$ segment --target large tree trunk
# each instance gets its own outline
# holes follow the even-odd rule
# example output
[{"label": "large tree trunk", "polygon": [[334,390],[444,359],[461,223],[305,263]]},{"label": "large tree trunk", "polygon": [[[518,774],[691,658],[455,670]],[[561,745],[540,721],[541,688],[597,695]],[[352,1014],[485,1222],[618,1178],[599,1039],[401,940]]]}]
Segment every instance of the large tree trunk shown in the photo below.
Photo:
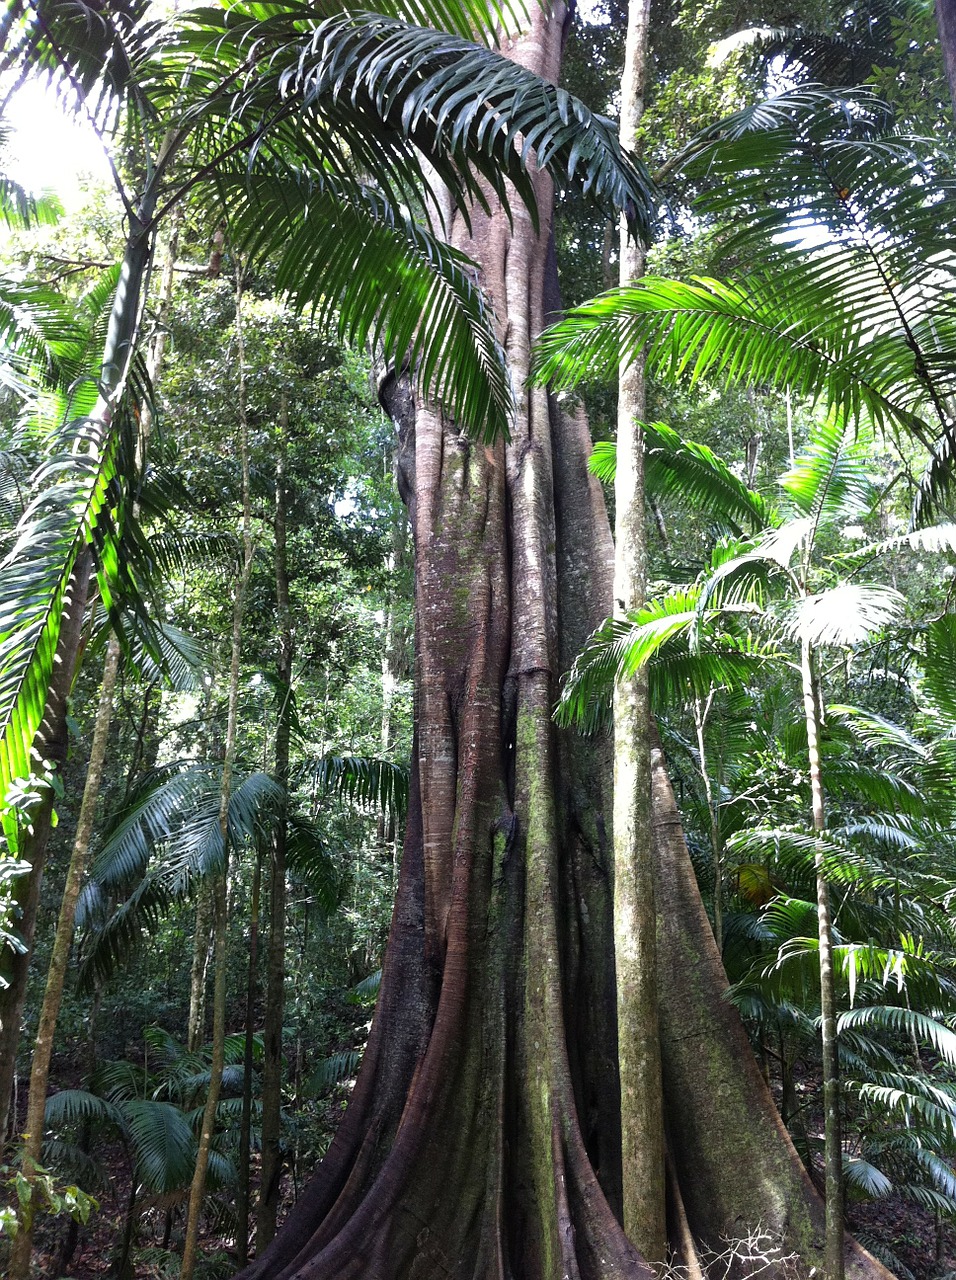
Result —
[{"label": "large tree trunk", "polygon": [[[588,445],[581,421],[558,414],[545,391],[522,391],[532,337],[544,326],[550,192],[539,180],[545,234],[537,238],[527,214],[473,216],[473,236],[456,220],[451,238],[485,264],[483,283],[497,304],[520,402],[512,440],[487,446],[468,441],[450,422],[404,398],[404,487],[415,537],[418,711],[410,815],[381,996],[359,1083],[331,1150],[281,1232],[249,1274],[265,1276],[493,1276],[610,1278],[650,1274],[623,1235],[600,1182],[619,1200],[609,860],[601,804],[608,774],[606,749],[560,741],[550,721],[560,671],[609,603],[611,552],[602,500],[585,472]],[[514,44],[512,55],[557,79],[561,26],[537,13],[532,34]]]},{"label": "large tree trunk", "polygon": [[[512,441],[480,445],[412,398],[403,380],[391,378],[382,393],[402,431],[400,487],[409,506],[416,551],[416,730],[407,834],[380,997],[359,1079],[331,1148],[272,1244],[244,1274],[245,1280],[558,1280],[650,1280],[652,1272],[623,1234],[609,832],[610,747],[557,732],[551,718],[559,678],[588,634],[610,612],[613,553],[602,495],[586,471],[589,443],[585,422],[525,385],[530,345],[556,305],[547,182],[538,178],[543,234],[536,236],[526,213],[474,215],[472,236],[454,219],[451,240],[483,264],[481,281],[495,302],[519,398]],[[799,1240],[798,1276],[820,1261],[819,1205],[780,1124],[735,1013],[722,999],[725,983],[659,760],[655,849],[681,877],[659,876],[663,1054],[675,1183],[673,1236],[686,1252],[691,1230],[716,1244],[762,1222],[795,1240],[786,1198],[794,1194],[793,1222],[810,1224]],[[556,81],[561,45],[560,18],[535,12],[532,32],[511,45],[510,55]],[[866,1258],[852,1275],[887,1275]],[[757,1182],[747,1191],[748,1164],[738,1154],[753,1155]],[[695,1145],[708,1183],[696,1188]],[[683,986],[677,956],[689,966],[689,988]],[[724,1194],[723,1177],[741,1193]]]}]

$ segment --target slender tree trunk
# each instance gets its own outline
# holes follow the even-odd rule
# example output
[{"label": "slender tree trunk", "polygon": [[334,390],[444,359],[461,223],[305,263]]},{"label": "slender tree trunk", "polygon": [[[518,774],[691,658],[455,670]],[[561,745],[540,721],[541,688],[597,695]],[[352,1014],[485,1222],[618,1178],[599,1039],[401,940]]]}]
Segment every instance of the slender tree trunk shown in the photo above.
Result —
[{"label": "slender tree trunk", "polygon": [[238,1164],[239,1184],[237,1202],[238,1227],[236,1245],[239,1264],[243,1266],[247,1263],[249,1252],[249,1226],[251,1163],[251,1143],[255,1013],[258,984],[257,980],[261,882],[263,857],[261,847],[257,842],[250,906],[249,947],[247,978],[243,1083]]},{"label": "slender tree trunk", "polygon": [[[821,997],[822,1053],[824,1105],[824,1148],[826,1221],[826,1252],[825,1267],[828,1280],[843,1280],[844,1197],[841,1119],[841,1092],[829,889],[824,864],[822,848],[818,845],[815,857]],[[800,649],[804,708],[807,733],[814,830],[821,839],[826,826],[819,748],[819,717],[812,647],[805,638]]]},{"label": "slender tree trunk", "polygon": [[188,1052],[194,1053],[200,1048],[205,1038],[206,1010],[206,988],[212,924],[212,895],[209,883],[203,880],[197,888],[193,941],[193,951],[190,975],[190,997],[186,1040]]},{"label": "slender tree trunk", "polygon": [[713,901],[715,942],[720,953],[723,949],[723,904],[722,883],[723,869],[722,848],[717,808],[709,770],[704,732],[714,695],[712,688],[705,704],[697,697],[694,702],[694,714],[700,764],[700,771],[704,786],[710,830],[714,870],[714,897]]},{"label": "slender tree trunk", "polygon": [[224,1065],[224,1053],[227,983],[227,894],[229,853],[228,814],[232,788],[232,774],[236,750],[242,627],[246,597],[253,559],[249,449],[249,426],[247,414],[242,313],[242,287],[237,268],[236,311],[237,359],[239,371],[238,407],[242,474],[242,515],[243,565],[234,593],[228,716],[220,795],[219,820],[223,852],[223,867],[215,876],[213,883],[214,986],[212,1055],[209,1088],[204,1108],[195,1169],[190,1188],[181,1275],[181,1280],[191,1280],[196,1264],[202,1204]]},{"label": "slender tree trunk", "polygon": [[[666,1247],[664,1140],[656,965],[656,928],[650,812],[649,698],[646,668],[617,683],[614,693],[614,928],[623,1150],[623,1222],[629,1236],[649,1261],[664,1262]],[[644,508],[643,420],[645,401],[643,361],[624,362],[619,373],[617,444],[614,612],[620,619],[644,605],[647,555]],[[632,151],[637,147],[636,131],[643,111],[650,0],[630,0],[621,107],[621,145]],[[623,216],[620,233],[620,284],[629,285],[644,274],[644,248],[631,238]]]},{"label": "slender tree trunk", "polygon": [[[71,857],[63,893],[32,1059],[22,1162],[23,1173],[29,1178],[41,1162],[46,1096],[55,1029],[59,1013],[73,938],[75,915],[88,858],[94,819],[106,758],[121,648],[115,635],[108,642],[104,671],[85,785]],[[20,1231],[14,1241],[10,1262],[10,1280],[25,1280],[29,1273],[33,1234],[32,1225]]]},{"label": "slender tree trunk", "polygon": [[269,898],[270,907],[262,1087],[262,1162],[256,1238],[257,1253],[264,1249],[275,1236],[281,1184],[281,1110],[284,1057],[282,1039],[285,1004],[285,935],[287,902],[286,879],[286,790],[288,786],[291,732],[293,640],[287,555],[287,483],[288,405],[284,399],[278,424],[275,505],[275,571],[279,652],[277,674],[281,695],[276,724],[275,755],[275,776],[282,790],[281,809],[272,846]]},{"label": "slender tree trunk", "polygon": [[[16,1059],[43,873],[53,816],[54,796],[52,786],[44,786],[31,815],[31,829],[22,840],[19,855],[31,864],[31,871],[14,881],[13,898],[20,911],[18,928],[25,950],[12,955],[5,976],[9,985],[0,990],[0,1134],[6,1133],[16,1065]],[[87,589],[92,568],[92,555],[87,547],[78,557],[71,588],[67,595],[44,717],[36,748],[55,775],[65,762],[68,742],[67,706],[77,659],[81,646]]]}]

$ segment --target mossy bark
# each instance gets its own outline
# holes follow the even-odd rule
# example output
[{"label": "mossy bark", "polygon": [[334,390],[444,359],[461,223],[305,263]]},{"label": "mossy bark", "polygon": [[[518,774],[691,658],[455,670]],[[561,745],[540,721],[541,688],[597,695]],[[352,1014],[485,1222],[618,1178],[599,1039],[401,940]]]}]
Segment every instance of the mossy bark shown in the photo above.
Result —
[{"label": "mossy bark", "polygon": [[[660,1264],[666,1257],[666,1233],[663,1106],[657,1000],[656,922],[650,813],[649,690],[646,667],[616,683],[613,701],[614,747],[614,934],[617,977],[618,1054],[621,1086],[623,1221],[628,1234],[648,1259]],[[643,360],[622,362],[618,382],[617,462],[615,486],[615,542],[614,615],[621,620],[644,605],[647,576],[643,428],[645,389]],[[630,0],[621,93],[621,142],[630,152],[638,149],[637,130],[643,113],[651,0]],[[620,231],[620,285],[630,286],[645,273],[644,247],[634,240],[622,215]]]}]

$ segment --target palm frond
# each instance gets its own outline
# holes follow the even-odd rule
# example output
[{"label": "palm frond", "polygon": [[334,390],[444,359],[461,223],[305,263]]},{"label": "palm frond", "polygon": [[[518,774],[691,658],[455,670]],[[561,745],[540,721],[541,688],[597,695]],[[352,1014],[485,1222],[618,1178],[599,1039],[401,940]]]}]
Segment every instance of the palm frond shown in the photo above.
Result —
[{"label": "palm frond", "polygon": [[871,477],[871,463],[859,433],[849,431],[845,423],[837,418],[813,424],[809,439],[789,470],[780,478],[779,483],[799,511],[819,524],[834,520],[848,521],[870,510],[878,498],[878,490]]},{"label": "palm frond", "polygon": [[739,635],[705,625],[712,615],[699,613],[700,589],[677,588],[668,595],[652,601],[628,619],[607,619],[588,639],[563,682],[554,718],[563,726],[575,726],[587,733],[605,728],[615,681],[629,677],[644,666],[649,666],[652,692],[661,705],[692,696],[707,697],[714,688],[739,689],[745,685],[765,663],[778,656],[776,648],[758,643],[748,634]]},{"label": "palm frond", "polygon": [[616,441],[599,441],[594,444],[588,464],[588,470],[604,484],[611,485],[615,482],[617,448]]},{"label": "palm frond", "polygon": [[215,784],[211,772],[199,766],[175,762],[152,771],[141,780],[124,807],[107,821],[91,870],[91,877],[108,892],[116,892],[143,875],[154,847],[168,836],[198,800],[209,795]]},{"label": "palm frond", "polygon": [[[345,178],[359,170],[372,178],[386,194],[394,193],[397,171],[414,190],[428,189],[416,152],[425,155],[466,216],[470,201],[487,208],[488,197],[478,178],[507,209],[513,189],[536,219],[536,204],[529,168],[531,158],[560,182],[564,176],[602,203],[629,211],[636,232],[647,240],[659,199],[645,169],[621,151],[615,128],[577,99],[471,37],[415,24],[407,14],[345,12],[303,25],[303,11],[274,9],[269,18],[243,22],[236,6],[226,21],[233,41],[257,64],[257,75],[249,83],[243,100],[230,106],[233,115],[251,117],[266,103],[263,142],[293,118],[299,148],[313,130],[328,172],[338,167],[336,150],[351,157],[351,169],[341,171]],[[199,39],[208,41],[209,16],[203,13]]]},{"label": "palm frond", "polygon": [[[613,377],[622,360],[630,363],[643,353],[649,367],[662,379],[718,380],[728,385],[760,386],[789,391],[821,404],[829,414],[857,424],[864,415],[880,430],[911,432],[928,442],[937,434],[916,411],[925,389],[914,376],[912,351],[906,335],[891,332],[881,342],[856,343],[855,317],[799,309],[800,294],[791,280],[786,286],[776,277],[751,276],[733,285],[698,276],[688,283],[649,277],[628,288],[610,291],[569,311],[564,319],[543,332],[536,351],[535,380],[570,389],[585,377]],[[811,274],[813,264],[803,264],[804,274]]]},{"label": "palm frond", "polygon": [[363,1049],[352,1049],[338,1052],[320,1061],[305,1083],[306,1092],[313,1097],[356,1074],[362,1057]]},{"label": "palm frond", "polygon": [[278,257],[277,286],[288,291],[295,306],[312,309],[320,323],[336,325],[341,336],[353,344],[380,347],[386,362],[408,365],[420,390],[438,400],[462,426],[488,440],[509,432],[513,413],[513,397],[492,314],[477,282],[477,267],[402,211],[371,190],[348,200],[327,181],[304,174],[266,176],[259,170],[251,177],[239,173],[230,185],[221,176],[217,184],[233,220],[236,238],[254,258],[262,254]]},{"label": "palm frond", "polygon": [[861,1194],[868,1199],[879,1199],[892,1194],[894,1187],[892,1181],[879,1169],[862,1158],[843,1156],[843,1171],[848,1189]]},{"label": "palm frond", "polygon": [[918,1010],[896,1005],[881,1004],[856,1007],[839,1015],[838,1030],[868,1027],[881,1029],[915,1038],[930,1046],[949,1066],[956,1066],[956,1034],[934,1018]]},{"label": "palm frond", "polygon": [[51,1094],[46,1101],[44,1115],[45,1123],[49,1128],[56,1129],[90,1120],[97,1125],[112,1125],[121,1130],[125,1127],[125,1117],[121,1108],[109,1099],[81,1089],[63,1089]]},{"label": "palm frond", "polygon": [[843,583],[826,591],[805,597],[795,602],[789,610],[788,628],[792,634],[816,646],[857,644],[898,621],[907,604],[900,592],[888,587],[853,583]]},{"label": "palm frond", "polygon": [[896,761],[912,762],[925,760],[928,756],[928,748],[903,727],[879,715],[864,708],[842,704],[832,704],[827,709],[828,715],[850,730],[856,740],[868,749],[880,752],[884,759],[891,757]]},{"label": "palm frond", "polygon": [[319,825],[296,813],[291,813],[287,818],[286,855],[288,868],[304,881],[312,892],[313,898],[324,915],[329,916],[335,912],[341,901],[343,885],[342,879],[324,833]]},{"label": "palm frond", "polygon": [[300,769],[301,777],[309,782],[316,792],[333,797],[367,810],[392,813],[400,817],[407,811],[409,770],[405,766],[373,757],[327,755],[302,762]]},{"label": "palm frond", "polygon": [[756,534],[780,520],[772,504],[743,483],[723,461],[707,447],[681,437],[678,432],[662,423],[644,424],[646,459],[646,484],[649,492],[677,497],[727,523],[736,535]]},{"label": "palm frond", "polygon": [[83,941],[77,975],[77,990],[85,995],[93,990],[98,982],[105,982],[112,978],[145,939],[157,931],[173,900],[173,893],[161,877],[147,874],[128,895],[103,921],[90,928]]},{"label": "palm frond", "polygon": [[185,1114],[172,1104],[153,1100],[129,1100],[122,1105],[136,1159],[137,1178],[147,1190],[160,1193],[178,1190],[189,1184],[195,1162],[196,1142]]},{"label": "palm frond", "polygon": [[943,714],[947,726],[956,728],[956,615],[947,613],[929,623],[925,631],[926,660],[923,675],[923,687],[938,711]]}]

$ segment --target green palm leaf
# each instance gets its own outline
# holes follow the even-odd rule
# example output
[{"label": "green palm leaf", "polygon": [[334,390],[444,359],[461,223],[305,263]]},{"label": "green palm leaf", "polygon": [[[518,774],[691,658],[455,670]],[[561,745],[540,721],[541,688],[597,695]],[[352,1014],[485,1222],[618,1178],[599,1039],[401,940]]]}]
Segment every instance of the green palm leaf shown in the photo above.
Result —
[{"label": "green palm leaf", "polygon": [[[860,343],[853,317],[800,305],[800,290],[773,277],[752,276],[734,285],[699,276],[687,283],[646,276],[637,286],[611,291],[568,311],[564,319],[541,334],[537,349],[535,379],[569,389],[586,377],[613,377],[622,360],[632,363],[642,352],[650,368],[662,378],[717,379],[728,385],[750,385],[790,391],[822,404],[828,414],[857,423],[864,414],[877,428],[915,433],[928,442],[937,435],[918,412],[926,390],[914,375],[912,350],[904,333],[889,333],[879,342]],[[812,264],[802,265],[803,274],[812,275]]]},{"label": "green palm leaf", "polygon": [[[724,521],[735,535],[755,534],[780,520],[771,503],[745,485],[722,460],[707,447],[681,437],[677,431],[663,423],[643,423],[642,427],[645,441],[645,482],[648,492],[660,496],[678,497]],[[588,467],[603,483],[613,484],[616,474],[616,442],[597,442]]]},{"label": "green palm leaf", "polygon": [[914,1037],[927,1044],[950,1066],[956,1066],[956,1034],[934,1018],[918,1010],[896,1005],[883,1004],[860,1007],[846,1011],[839,1016],[838,1030],[868,1027],[884,1029],[896,1033]]},{"label": "green palm leaf", "polygon": [[855,645],[898,621],[905,609],[906,599],[896,590],[880,586],[845,583],[826,591],[808,596],[794,603],[789,613],[788,628],[792,634],[814,645]]},{"label": "green palm leaf", "polygon": [[[638,233],[647,238],[658,198],[644,169],[621,151],[614,126],[574,98],[482,43],[472,43],[471,30],[450,34],[432,17],[428,26],[413,26],[408,13],[344,12],[315,23],[315,14],[296,6],[274,7],[266,19],[260,6],[248,6],[247,19],[237,6],[222,20],[240,57],[253,59],[258,70],[238,102],[229,103],[232,117],[262,119],[262,140],[271,147],[273,134],[295,139],[297,149],[313,138],[324,169],[342,181],[355,183],[357,173],[374,181],[394,205],[396,175],[417,190],[426,189],[420,157],[425,155],[465,216],[470,202],[489,207],[478,177],[508,209],[514,191],[536,218],[536,202],[529,170],[529,160],[586,190],[601,202],[631,211]],[[208,46],[215,17],[203,10],[193,45]],[[221,59],[222,40],[214,46]]]},{"label": "green palm leaf", "polygon": [[701,626],[700,588],[680,589],[649,603],[629,619],[607,619],[589,638],[564,681],[554,718],[563,726],[575,725],[587,733],[606,727],[614,684],[649,664],[652,690],[660,682],[657,694],[664,705],[669,694],[684,698],[690,693],[706,698],[713,687],[738,688],[745,684],[768,659],[778,656],[775,651],[752,641],[749,636],[738,636]]},{"label": "green palm leaf", "polygon": [[[101,452],[96,448],[54,457],[42,467],[34,483],[39,491],[19,522],[14,546],[0,565],[0,793],[9,802],[10,788],[37,771],[38,765],[31,757],[31,748],[42,721],[55,658],[61,616],[75,565],[92,536],[101,512],[109,501],[116,449],[110,444]],[[17,847],[16,814],[6,809],[3,819],[4,832],[13,850]],[[112,597],[107,583],[106,598]]]},{"label": "green palm leaf", "polygon": [[300,770],[302,779],[310,782],[315,791],[356,805],[367,810],[393,813],[400,817],[407,811],[409,776],[408,767],[372,757],[326,755],[303,763]]},{"label": "green palm leaf", "polygon": [[948,418],[944,405],[956,382],[953,352],[956,333],[956,204],[953,183],[911,145],[892,136],[887,109],[865,92],[798,91],[759,104],[723,122],[695,144],[688,172],[706,180],[695,208],[700,217],[729,220],[732,252],[745,262],[758,253],[769,268],[731,285],[701,278],[689,283],[648,279],[634,289],[611,292],[577,309],[542,338],[537,375],[569,386],[594,369],[609,374],[643,350],[652,368],[667,377],[716,378],[727,383],[787,388],[821,403],[835,423],[868,420],[879,429],[911,433],[948,456]]},{"label": "green palm leaf", "polygon": [[371,342],[388,363],[408,363],[420,390],[436,398],[465,428],[488,439],[508,432],[513,414],[512,392],[491,315],[478,285],[475,265],[372,192],[354,202],[303,175],[273,181],[258,173],[231,186],[219,182],[227,206],[232,208],[236,239],[253,255],[278,253],[277,283],[300,309],[310,307],[321,325],[335,324],[343,338],[358,346]]},{"label": "green palm leaf", "polygon": [[923,679],[924,688],[937,709],[945,718],[945,723],[950,730],[956,727],[956,615],[947,613],[929,623],[925,633],[926,657]]},{"label": "green palm leaf", "polygon": [[870,474],[871,463],[858,432],[849,432],[842,421],[832,419],[813,424],[808,442],[791,467],[780,479],[779,483],[799,512],[813,519],[817,526],[834,520],[847,521],[870,511],[880,496]]},{"label": "green palm leaf", "polygon": [[312,893],[313,899],[325,916],[331,916],[340,905],[343,889],[342,880],[323,831],[319,825],[296,813],[290,813],[287,820],[286,845],[286,858],[289,869],[307,883]]},{"label": "green palm leaf", "polygon": [[843,1170],[848,1188],[860,1193],[869,1199],[878,1199],[892,1194],[894,1186],[891,1180],[879,1169],[862,1158],[844,1156]]},{"label": "green palm leaf", "polygon": [[196,1144],[192,1129],[185,1114],[170,1103],[151,1100],[132,1100],[121,1103],[135,1156],[137,1178],[146,1190],[160,1193],[178,1190],[187,1185],[191,1178],[195,1161]]}]

